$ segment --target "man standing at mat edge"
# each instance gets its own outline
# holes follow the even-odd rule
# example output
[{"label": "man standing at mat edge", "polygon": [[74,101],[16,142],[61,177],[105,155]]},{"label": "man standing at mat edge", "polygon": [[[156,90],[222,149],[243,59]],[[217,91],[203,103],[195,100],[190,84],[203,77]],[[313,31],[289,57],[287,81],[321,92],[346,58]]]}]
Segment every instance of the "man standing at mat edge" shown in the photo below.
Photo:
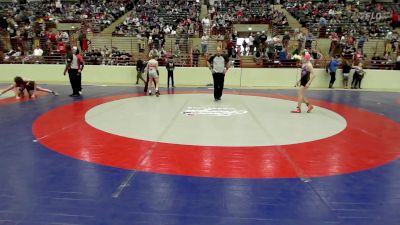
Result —
[{"label": "man standing at mat edge", "polygon": [[220,101],[221,99],[224,86],[224,81],[225,75],[229,67],[229,61],[228,57],[222,55],[222,50],[219,46],[217,49],[217,53],[209,58],[208,63],[207,61],[208,66],[212,72],[213,79],[214,85],[214,97],[215,101]]},{"label": "man standing at mat edge", "polygon": [[68,54],[66,58],[67,58],[67,63],[64,72],[64,77],[66,74],[68,70],[68,72],[70,81],[73,92],[70,96],[73,97],[81,96],[80,95],[82,89],[81,86],[81,73],[83,69],[84,65],[84,62],[82,57],[79,53],[78,49],[74,46],[72,49],[72,54],[71,52],[71,48],[67,47]]}]

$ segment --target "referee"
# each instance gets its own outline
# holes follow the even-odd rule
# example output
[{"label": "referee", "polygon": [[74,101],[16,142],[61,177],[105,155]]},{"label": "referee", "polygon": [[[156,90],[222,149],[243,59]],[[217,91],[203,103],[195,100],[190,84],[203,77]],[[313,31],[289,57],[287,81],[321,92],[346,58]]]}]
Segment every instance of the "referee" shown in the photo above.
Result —
[{"label": "referee", "polygon": [[209,58],[208,63],[207,61],[208,66],[212,72],[214,85],[214,97],[215,101],[220,101],[221,99],[222,94],[224,86],[224,82],[225,74],[227,71],[229,67],[229,61],[228,57],[222,55],[222,50],[219,46],[217,49],[217,53]]},{"label": "referee", "polygon": [[82,88],[81,87],[81,71],[83,70],[84,66],[84,62],[82,57],[79,53],[78,49],[74,46],[71,52],[71,47],[67,46],[67,51],[68,53],[66,59],[67,59],[66,66],[64,72],[64,77],[66,74],[68,70],[68,72],[70,81],[73,92],[70,96],[73,97],[77,97],[81,95]]}]

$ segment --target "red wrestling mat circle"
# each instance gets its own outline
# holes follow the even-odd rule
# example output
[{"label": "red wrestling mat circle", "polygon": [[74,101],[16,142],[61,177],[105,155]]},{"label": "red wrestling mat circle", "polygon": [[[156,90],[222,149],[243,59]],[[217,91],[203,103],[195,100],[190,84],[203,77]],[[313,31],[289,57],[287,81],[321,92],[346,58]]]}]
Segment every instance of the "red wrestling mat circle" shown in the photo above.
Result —
[{"label": "red wrestling mat circle", "polygon": [[[184,145],[161,143],[128,138],[110,134],[92,127],[85,120],[85,115],[88,110],[100,104],[120,99],[141,96],[141,94],[115,96],[86,100],[66,105],[49,111],[36,120],[33,126],[33,132],[39,142],[48,148],[61,154],[78,159],[102,165],[131,170],[169,174],[208,177],[233,178],[281,178],[314,177],[336,175],[365,170],[383,165],[399,158],[400,154],[400,125],[394,121],[375,113],[345,105],[315,100],[311,101],[316,105],[334,111],[346,119],[347,123],[346,129],[334,136],[320,140],[297,144],[276,146],[258,147],[223,147]],[[243,95],[257,96],[291,100],[295,101],[295,97],[259,93],[239,93]],[[132,129],[144,129],[141,127],[132,127]],[[324,127],[322,122],[321,129]]]}]

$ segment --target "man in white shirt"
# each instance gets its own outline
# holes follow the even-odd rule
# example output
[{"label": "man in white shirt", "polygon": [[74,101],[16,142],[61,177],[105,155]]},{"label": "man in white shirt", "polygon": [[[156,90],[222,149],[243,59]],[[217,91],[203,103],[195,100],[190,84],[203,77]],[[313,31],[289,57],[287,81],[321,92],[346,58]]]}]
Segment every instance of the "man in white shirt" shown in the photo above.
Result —
[{"label": "man in white shirt", "polygon": [[36,57],[41,57],[43,54],[43,50],[39,48],[41,47],[37,46],[34,50],[33,52],[33,56]]},{"label": "man in white shirt", "polygon": [[201,38],[202,55],[203,54],[204,56],[208,51],[208,42],[209,38],[208,35],[204,34]]},{"label": "man in white shirt", "polygon": [[167,34],[168,34],[172,31],[171,30],[169,26],[168,24],[164,29],[164,33]]},{"label": "man in white shirt", "polygon": [[251,33],[249,37],[248,46],[249,44],[249,55],[252,55],[254,50],[254,40],[253,33]]},{"label": "man in white shirt", "polygon": [[62,41],[66,43],[70,42],[69,41],[69,37],[68,33],[64,31],[62,34]]},{"label": "man in white shirt", "polygon": [[202,19],[203,31],[204,33],[208,34],[208,32],[210,28],[210,22],[209,18],[206,17]]},{"label": "man in white shirt", "polygon": [[230,66],[229,60],[227,56],[223,55],[222,54],[222,50],[219,46],[217,49],[217,53],[209,58],[208,62],[207,63],[212,73],[214,85],[214,97],[215,101],[220,101],[223,93],[224,85],[224,81],[225,75],[228,70]]}]

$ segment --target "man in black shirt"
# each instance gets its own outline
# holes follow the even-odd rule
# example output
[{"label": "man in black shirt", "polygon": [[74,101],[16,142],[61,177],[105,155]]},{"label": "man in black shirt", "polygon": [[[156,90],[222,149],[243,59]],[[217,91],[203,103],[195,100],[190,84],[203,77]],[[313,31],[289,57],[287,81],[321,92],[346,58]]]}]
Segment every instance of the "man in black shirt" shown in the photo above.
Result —
[{"label": "man in black shirt", "polygon": [[199,49],[195,49],[193,53],[193,67],[198,67],[200,55],[200,51]]},{"label": "man in black shirt", "polygon": [[169,59],[168,60],[166,64],[166,68],[168,73],[168,78],[167,85],[169,89],[170,83],[170,79],[171,81],[171,83],[173,88],[175,87],[174,84],[174,79],[173,74],[175,67],[175,65],[173,61],[172,57]]},{"label": "man in black shirt", "polygon": [[260,43],[259,43],[261,46],[261,51],[264,51],[266,46],[266,41],[268,38],[266,34],[265,35],[265,31],[262,31],[262,33],[259,37],[259,39]]},{"label": "man in black shirt", "polygon": [[229,60],[227,56],[222,55],[222,50],[219,46],[217,49],[217,53],[211,57],[210,58],[207,63],[209,67],[212,72],[214,84],[214,97],[215,101],[220,101],[221,99],[222,94],[224,86],[224,78],[226,73],[229,68]]}]

